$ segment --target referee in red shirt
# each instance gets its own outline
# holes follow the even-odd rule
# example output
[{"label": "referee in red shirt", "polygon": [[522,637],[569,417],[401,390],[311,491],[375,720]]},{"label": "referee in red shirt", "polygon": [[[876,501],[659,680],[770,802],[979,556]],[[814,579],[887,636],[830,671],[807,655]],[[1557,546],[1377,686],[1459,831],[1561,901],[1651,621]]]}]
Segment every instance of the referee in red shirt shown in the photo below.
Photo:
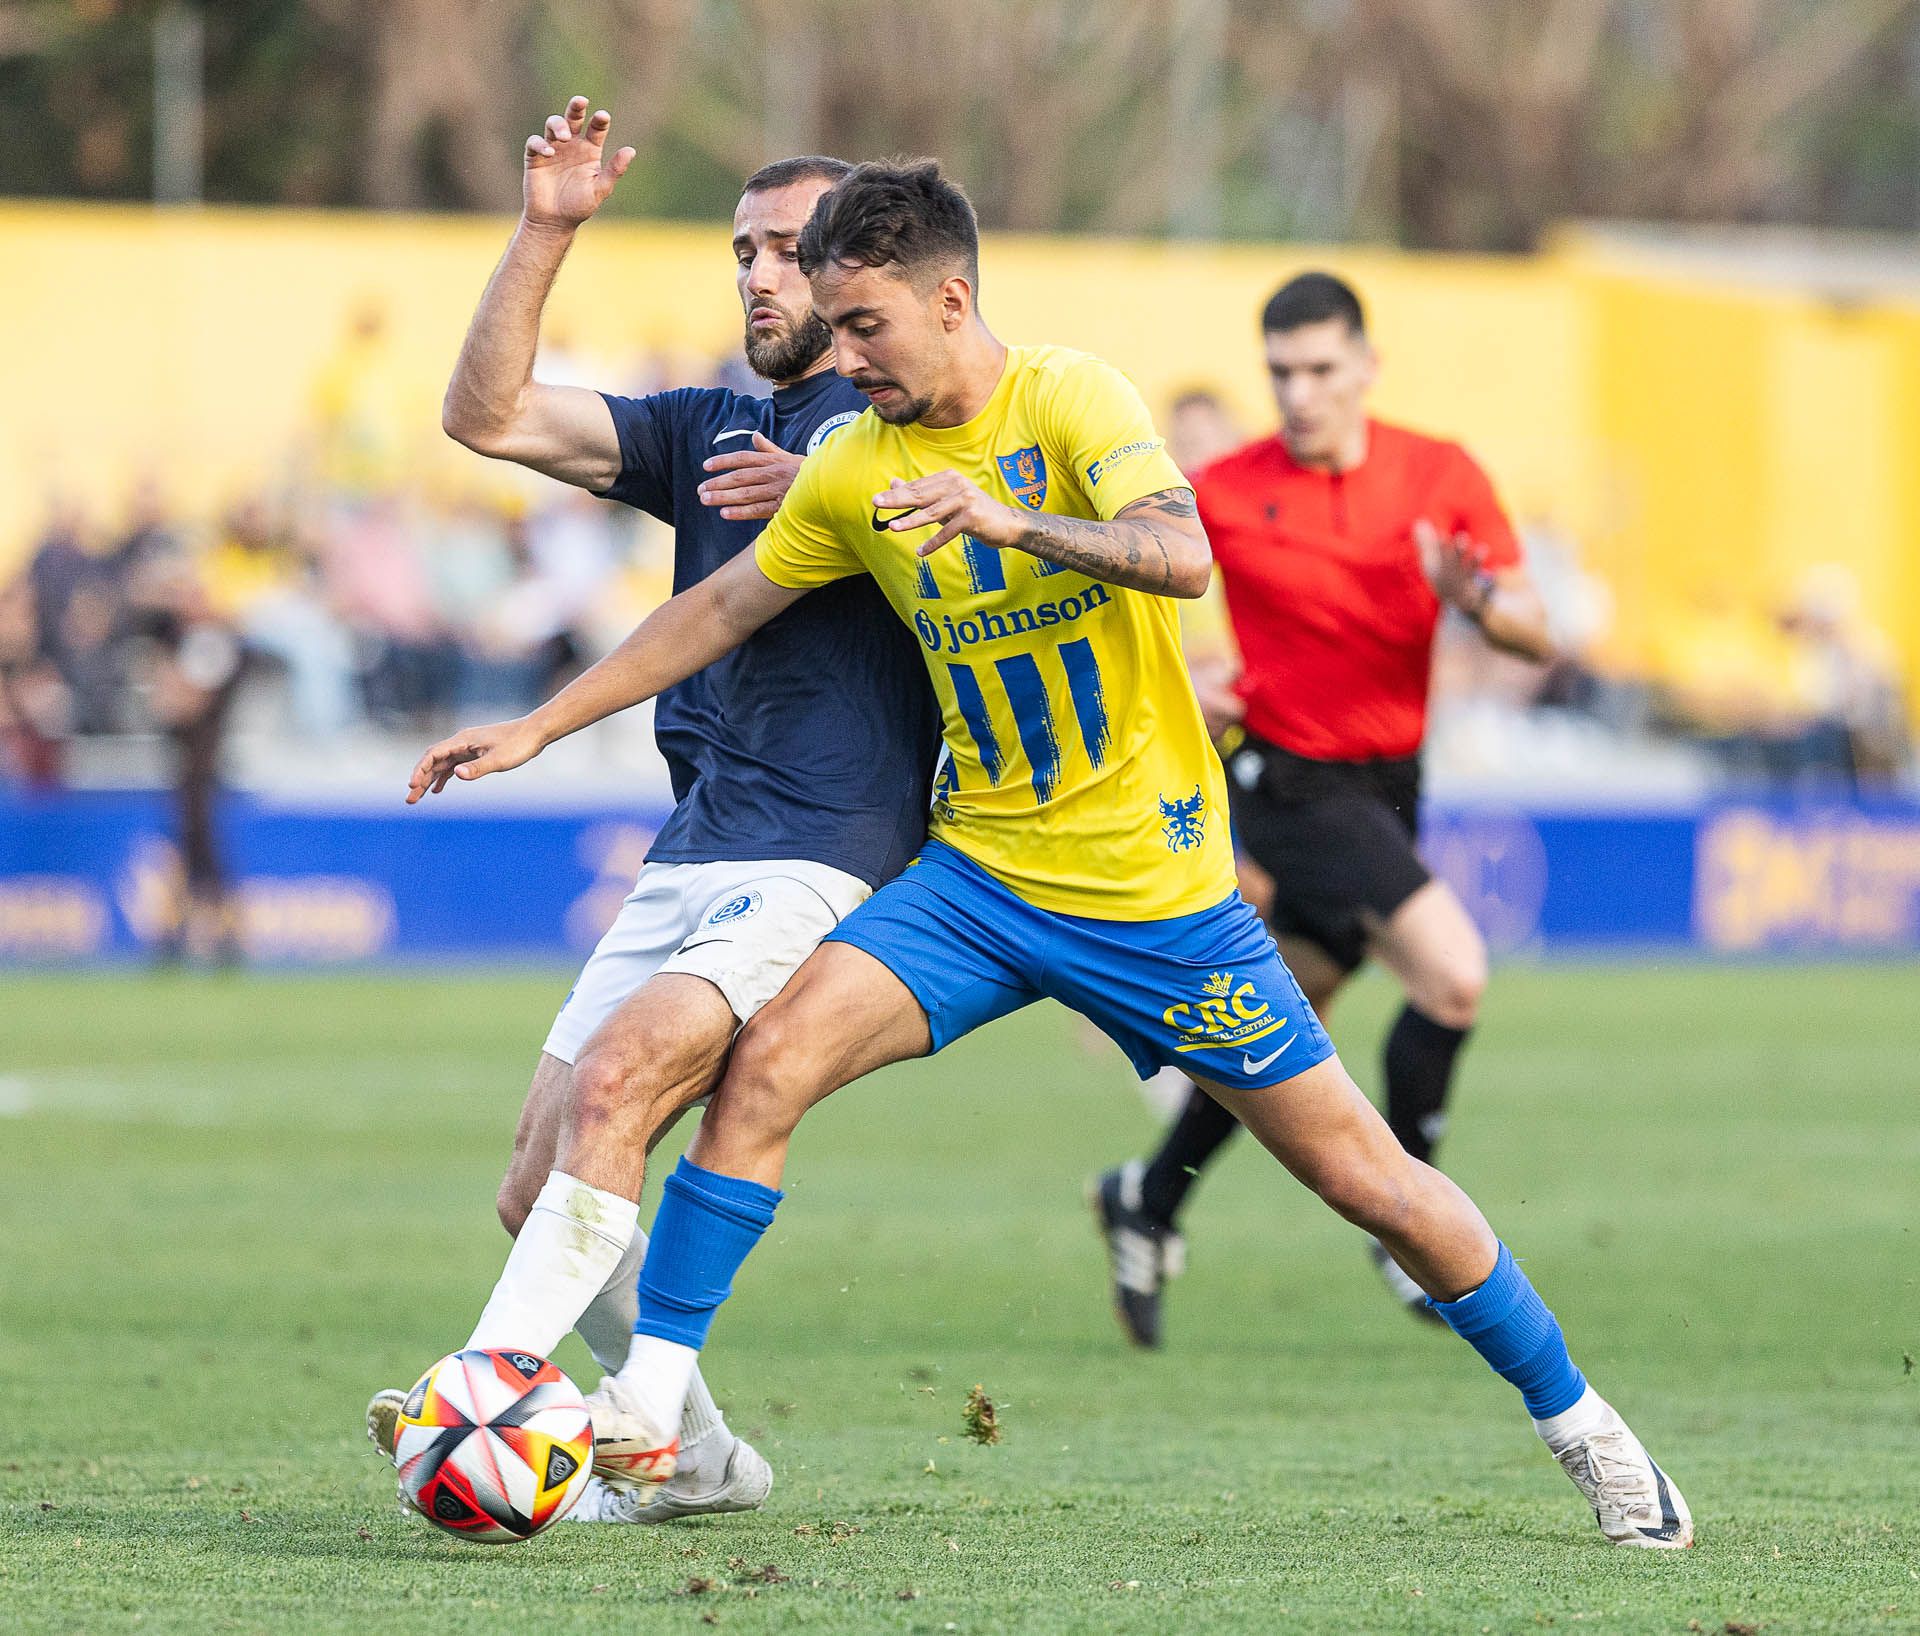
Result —
[{"label": "referee in red shirt", "polygon": [[[1365,400],[1379,367],[1354,290],[1332,275],[1310,271],[1285,284],[1266,305],[1261,323],[1281,429],[1204,467],[1194,483],[1242,662],[1239,674],[1196,674],[1196,687],[1228,768],[1233,822],[1252,900],[1271,878],[1269,922],[1287,963],[1322,1019],[1345,980],[1370,956],[1394,974],[1406,998],[1384,1046],[1385,1112],[1394,1134],[1417,1159],[1430,1160],[1458,1055],[1474,1022],[1487,970],[1485,945],[1456,895],[1425,868],[1416,851],[1422,743],[1434,637],[1444,604],[1458,610],[1495,647],[1540,660],[1551,653],[1543,605],[1525,572],[1518,542],[1485,474],[1459,446],[1369,418]],[[1095,1196],[1112,1261],[1117,1311],[1131,1340],[1145,1347],[1159,1344],[1161,1287],[1183,1256],[1176,1215],[1198,1174],[1239,1126],[1232,1115],[1195,1086],[1157,1154],[1105,1173]],[[1375,1259],[1396,1296],[1426,1315],[1424,1295],[1376,1245]]]}]

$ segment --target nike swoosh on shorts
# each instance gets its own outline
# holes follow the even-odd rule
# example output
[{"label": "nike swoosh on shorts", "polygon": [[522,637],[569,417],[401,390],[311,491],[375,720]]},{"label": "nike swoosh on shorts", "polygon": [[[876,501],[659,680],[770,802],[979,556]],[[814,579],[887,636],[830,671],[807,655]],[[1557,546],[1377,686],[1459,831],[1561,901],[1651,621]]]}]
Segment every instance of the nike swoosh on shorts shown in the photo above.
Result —
[{"label": "nike swoosh on shorts", "polygon": [[752,437],[758,428],[736,428],[715,435],[711,442],[715,444],[730,438],[743,437]]},{"label": "nike swoosh on shorts", "polygon": [[1290,1036],[1286,1042],[1267,1056],[1256,1061],[1250,1054],[1243,1054],[1242,1069],[1244,1073],[1251,1074],[1261,1071],[1272,1063],[1288,1049],[1298,1036]]},{"label": "nike swoosh on shorts", "polygon": [[914,508],[903,508],[897,512],[895,517],[883,520],[880,515],[878,508],[874,508],[871,520],[872,531],[879,532],[889,531],[891,522],[906,514]]}]

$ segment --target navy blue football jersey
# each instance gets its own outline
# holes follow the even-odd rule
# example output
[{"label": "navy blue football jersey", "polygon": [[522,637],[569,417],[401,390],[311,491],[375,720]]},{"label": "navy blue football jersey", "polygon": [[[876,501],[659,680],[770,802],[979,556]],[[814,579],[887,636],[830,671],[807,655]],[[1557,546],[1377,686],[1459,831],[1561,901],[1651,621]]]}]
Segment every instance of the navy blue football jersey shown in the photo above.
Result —
[{"label": "navy blue football jersey", "polygon": [[[924,841],[932,773],[940,742],[939,718],[916,640],[864,574],[812,591],[716,663],[659,695],[655,738],[669,768],[677,806],[649,852],[650,860],[673,863],[799,859],[828,864],[877,886],[900,871]],[[697,497],[707,457],[749,449],[754,430],[791,452],[806,453],[866,410],[867,399],[829,371],[759,398],[719,388],[688,388],[635,399],[604,394],[621,443],[622,473],[604,495],[655,515],[676,530],[674,593],[696,584],[754,541],[764,524],[724,520]]]}]

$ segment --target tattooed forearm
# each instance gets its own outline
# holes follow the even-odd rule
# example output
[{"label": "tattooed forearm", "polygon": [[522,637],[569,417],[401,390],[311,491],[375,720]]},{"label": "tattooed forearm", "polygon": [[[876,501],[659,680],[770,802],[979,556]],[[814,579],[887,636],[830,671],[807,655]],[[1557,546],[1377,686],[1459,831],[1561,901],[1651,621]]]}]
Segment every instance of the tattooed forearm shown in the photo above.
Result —
[{"label": "tattooed forearm", "polygon": [[1207,564],[1204,535],[1199,531],[1195,504],[1190,490],[1168,490],[1135,501],[1109,523],[1057,516],[1034,516],[1018,542],[1018,549],[1105,582],[1162,595],[1191,596],[1204,589]]}]

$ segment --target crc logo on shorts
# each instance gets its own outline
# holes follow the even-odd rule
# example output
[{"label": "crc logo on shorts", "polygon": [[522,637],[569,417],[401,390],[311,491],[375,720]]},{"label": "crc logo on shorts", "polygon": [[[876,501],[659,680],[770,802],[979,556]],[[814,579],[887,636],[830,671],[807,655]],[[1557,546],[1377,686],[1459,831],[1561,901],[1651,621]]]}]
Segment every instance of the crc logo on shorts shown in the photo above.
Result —
[{"label": "crc logo on shorts", "polygon": [[835,432],[857,420],[862,411],[848,411],[830,417],[821,423],[808,440],[804,453],[810,455],[814,452]]},{"label": "crc logo on shorts", "polygon": [[1212,972],[1203,985],[1202,994],[1192,1002],[1179,1002],[1165,1009],[1163,1020],[1176,1034],[1175,1050],[1182,1053],[1202,1050],[1238,1048],[1286,1028],[1288,1019],[1273,1012],[1270,1005],[1259,999],[1254,982],[1241,980],[1230,972]]},{"label": "crc logo on shorts", "polygon": [[735,896],[716,906],[706,918],[705,924],[709,926],[719,926],[747,918],[758,911],[762,902],[761,894],[757,891],[748,891]]}]

